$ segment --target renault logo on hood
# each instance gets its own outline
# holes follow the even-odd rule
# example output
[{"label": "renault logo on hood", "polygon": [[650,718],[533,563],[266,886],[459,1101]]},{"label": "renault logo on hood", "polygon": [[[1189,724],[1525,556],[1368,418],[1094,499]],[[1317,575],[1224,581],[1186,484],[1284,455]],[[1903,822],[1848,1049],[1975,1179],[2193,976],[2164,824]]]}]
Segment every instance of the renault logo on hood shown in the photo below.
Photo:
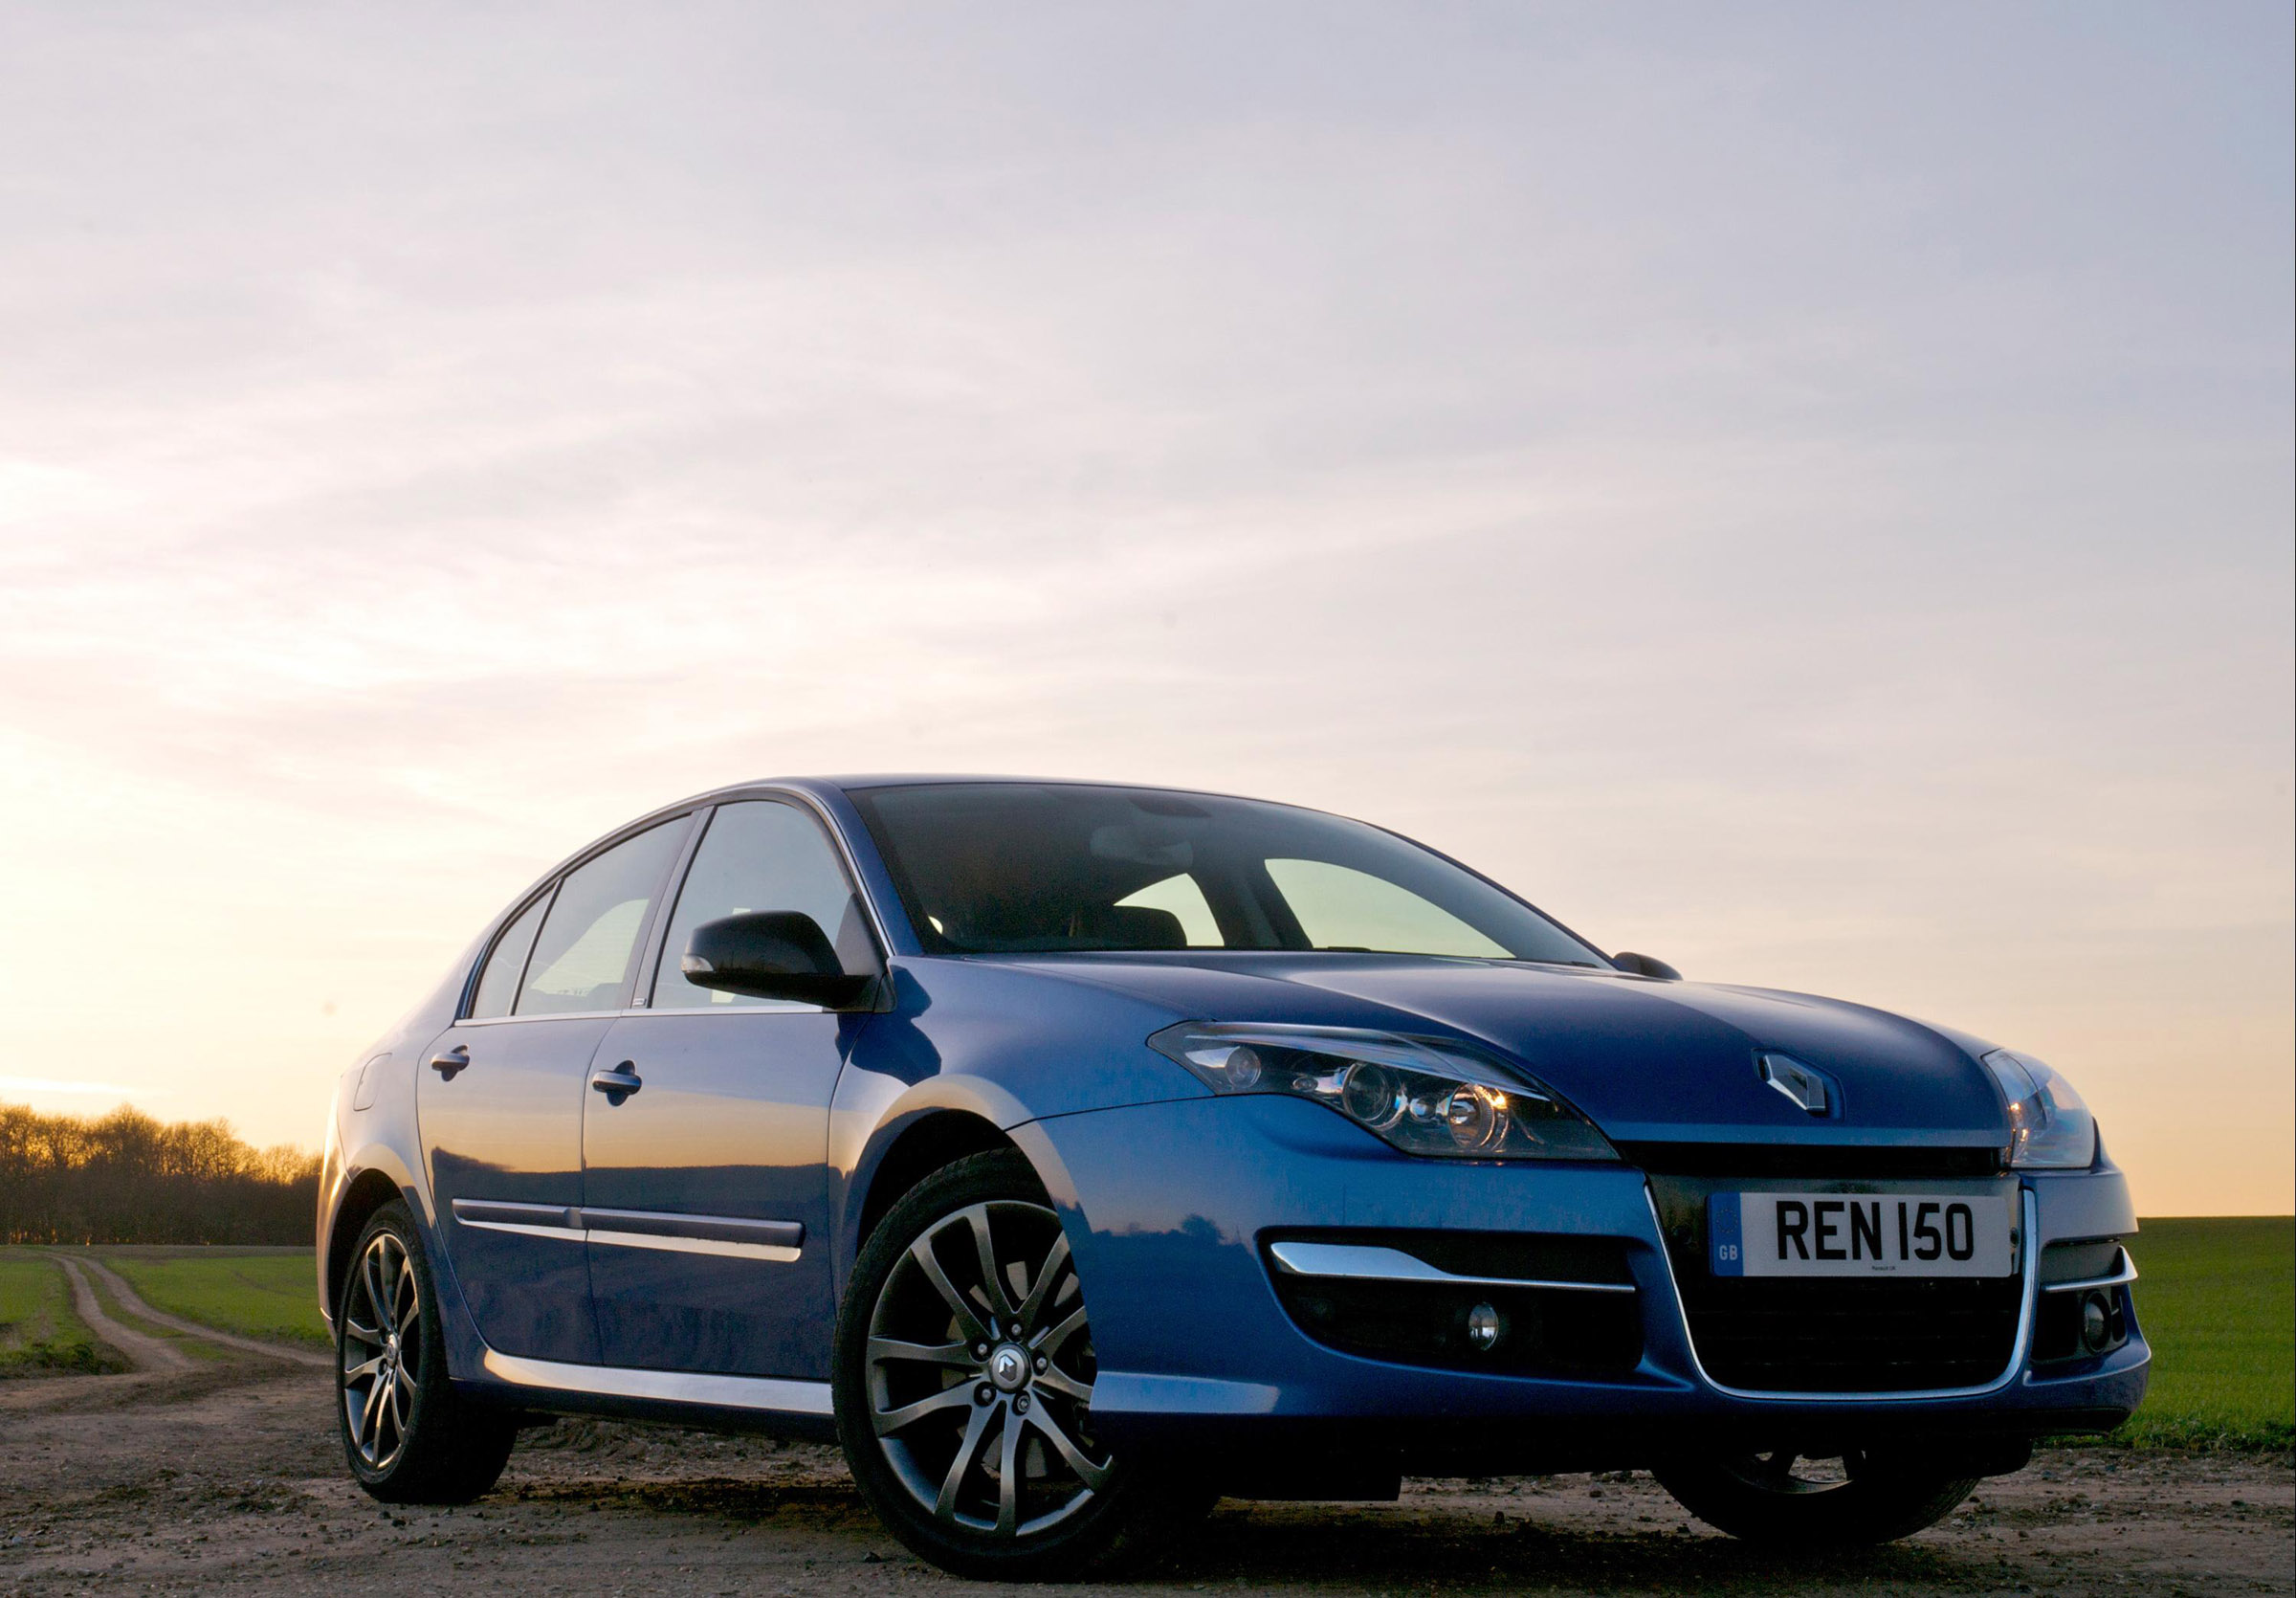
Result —
[{"label": "renault logo on hood", "polygon": [[1757,1056],[1756,1067],[1761,1079],[1812,1117],[1828,1117],[1838,1113],[1840,1099],[1839,1091],[1825,1075],[1786,1054],[1766,1051]]}]

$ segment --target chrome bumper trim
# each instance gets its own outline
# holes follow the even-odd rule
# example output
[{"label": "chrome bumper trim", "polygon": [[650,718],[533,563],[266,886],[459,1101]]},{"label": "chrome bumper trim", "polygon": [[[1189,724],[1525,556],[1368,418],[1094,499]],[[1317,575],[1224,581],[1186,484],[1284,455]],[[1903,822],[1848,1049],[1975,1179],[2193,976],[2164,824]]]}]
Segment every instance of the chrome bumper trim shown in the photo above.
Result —
[{"label": "chrome bumper trim", "polygon": [[1714,1391],[1736,1399],[1812,1404],[1887,1404],[1985,1396],[2007,1387],[2024,1367],[2029,1353],[2038,1296],[2039,1243],[2037,1196],[2030,1187],[2021,1187],[2021,1298],[2018,1323],[2008,1365],[1999,1377],[1984,1385],[1955,1388],[1851,1393],[1754,1390],[1729,1387],[1711,1377],[1700,1360],[1666,1240],[1665,1225],[1646,1183],[1645,1197],[1651,1215],[1659,1258],[1666,1273],[1685,1347],[1699,1380]]},{"label": "chrome bumper trim", "polygon": [[1638,1290],[1634,1284],[1458,1275],[1445,1271],[1400,1250],[1381,1246],[1321,1243],[1290,1240],[1270,1244],[1269,1253],[1284,1274],[1306,1277],[1401,1282],[1441,1286],[1487,1286],[1524,1289],[1632,1294]]}]

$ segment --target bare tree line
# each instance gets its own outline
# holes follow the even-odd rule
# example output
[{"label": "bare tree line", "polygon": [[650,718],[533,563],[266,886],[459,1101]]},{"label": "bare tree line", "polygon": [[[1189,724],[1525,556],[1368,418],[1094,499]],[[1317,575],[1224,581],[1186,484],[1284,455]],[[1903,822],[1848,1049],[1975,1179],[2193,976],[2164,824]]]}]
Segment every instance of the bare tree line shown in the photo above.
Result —
[{"label": "bare tree line", "polygon": [[260,1150],[240,1140],[225,1121],[165,1123],[126,1106],[96,1119],[44,1114],[17,1105],[0,1104],[0,1243],[145,1243],[298,1244],[311,1241],[320,1157],[288,1145]]}]

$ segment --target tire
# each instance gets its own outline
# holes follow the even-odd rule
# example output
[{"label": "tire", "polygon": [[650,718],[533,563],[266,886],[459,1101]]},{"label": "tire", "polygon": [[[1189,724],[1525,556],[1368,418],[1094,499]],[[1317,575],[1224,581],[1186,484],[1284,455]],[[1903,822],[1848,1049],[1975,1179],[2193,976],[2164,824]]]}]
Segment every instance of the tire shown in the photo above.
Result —
[{"label": "tire", "polygon": [[1148,1459],[1116,1459],[1092,1432],[1090,1387],[1096,1371],[1081,1289],[1059,1221],[1027,1160],[1012,1150],[965,1157],[927,1178],[893,1207],[860,1251],[837,1323],[833,1378],[839,1434],[856,1483],[890,1531],[918,1556],[960,1576],[1006,1581],[1069,1580],[1108,1571],[1156,1543],[1179,1519],[1209,1507],[1209,1498],[1184,1494]]},{"label": "tire", "polygon": [[1903,1539],[1938,1522],[1965,1499],[1980,1478],[1928,1462],[1855,1451],[1831,1460],[1812,1460],[1788,1453],[1745,1455],[1714,1461],[1676,1462],[1653,1472],[1662,1485],[1694,1517],[1732,1536],[1753,1543],[1800,1548],[1839,1548],[1870,1545]]},{"label": "tire", "polygon": [[457,1504],[472,1501],[493,1487],[507,1461],[515,1435],[516,1416],[460,1399],[451,1387],[433,1278],[410,1214],[404,1203],[391,1202],[373,1214],[359,1237],[337,1306],[337,1416],[346,1460],[359,1484],[372,1497],[386,1503]]}]

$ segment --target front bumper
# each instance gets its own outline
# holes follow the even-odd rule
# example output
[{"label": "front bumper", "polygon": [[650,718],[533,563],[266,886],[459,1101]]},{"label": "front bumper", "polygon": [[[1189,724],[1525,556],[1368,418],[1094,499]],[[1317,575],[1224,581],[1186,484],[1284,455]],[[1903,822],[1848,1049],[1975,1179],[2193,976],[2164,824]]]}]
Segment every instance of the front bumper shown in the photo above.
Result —
[{"label": "front bumper", "polygon": [[[1405,1157],[1316,1105],[1270,1096],[1179,1100],[1047,1119],[1014,1129],[1061,1206],[1092,1307],[1097,1375],[1092,1414],[1109,1437],[1137,1446],[1226,1432],[1243,1440],[1380,1437],[1408,1455],[1433,1452],[1555,1469],[1633,1463],[1714,1443],[2012,1437],[2109,1429],[2135,1408],[2144,1393],[2151,1353],[2132,1319],[2125,1346],[2065,1369],[2035,1369],[2030,1358],[2034,1261],[2050,1242],[2124,1235],[2135,1230],[2125,1183],[2117,1170],[2023,1175],[2025,1307],[2012,1365],[1994,1383],[1942,1392],[1800,1395],[1731,1391],[1701,1369],[1645,1175],[1630,1165],[1459,1164]],[[1265,1233],[1330,1228],[1506,1232],[1616,1240],[1638,1293],[1643,1352],[1633,1368],[1589,1380],[1433,1367],[1344,1354],[1303,1334],[1279,1302],[1261,1248]]]}]

